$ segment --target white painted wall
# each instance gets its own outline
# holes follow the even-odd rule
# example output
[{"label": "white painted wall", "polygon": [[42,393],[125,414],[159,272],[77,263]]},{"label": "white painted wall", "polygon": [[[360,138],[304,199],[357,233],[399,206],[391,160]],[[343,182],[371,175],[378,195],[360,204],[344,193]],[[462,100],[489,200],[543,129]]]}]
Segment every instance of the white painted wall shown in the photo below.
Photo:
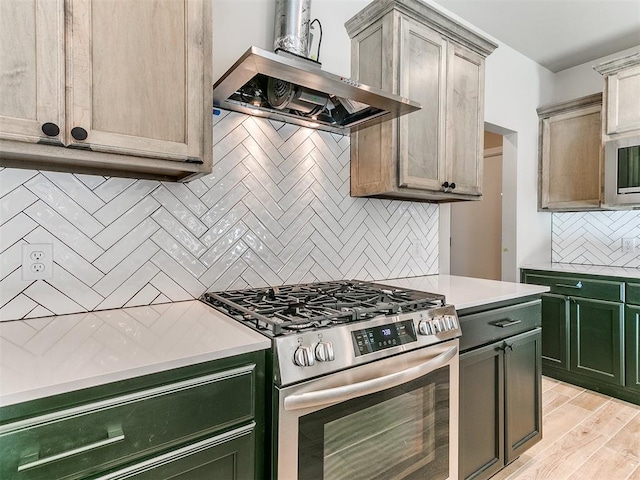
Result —
[{"label": "white painted wall", "polygon": [[603,91],[603,77],[592,68],[597,65],[606,61],[640,51],[640,44],[638,46],[589,62],[577,66],[557,73],[555,79],[555,85],[552,103],[571,100],[599,92]]},{"label": "white painted wall", "polygon": [[[493,125],[491,131],[508,135],[504,151],[505,161],[512,161],[515,166],[512,179],[514,215],[518,216],[514,234],[515,242],[512,264],[504,279],[518,279],[517,268],[522,263],[551,261],[551,215],[537,212],[537,107],[550,102],[553,95],[554,74],[504,44],[500,46],[486,61],[486,82],[485,121]],[[214,75],[216,79],[251,45],[272,50],[275,0],[214,0]],[[368,4],[369,0],[312,0],[311,18],[318,18],[322,23],[324,34],[320,60],[325,70],[338,74],[350,75],[350,42],[343,23]],[[441,273],[446,271],[449,258],[446,246],[441,241]],[[473,26],[429,0],[428,2],[477,31]],[[440,238],[448,238],[447,221],[440,224]],[[440,217],[446,214],[446,206]]]}]

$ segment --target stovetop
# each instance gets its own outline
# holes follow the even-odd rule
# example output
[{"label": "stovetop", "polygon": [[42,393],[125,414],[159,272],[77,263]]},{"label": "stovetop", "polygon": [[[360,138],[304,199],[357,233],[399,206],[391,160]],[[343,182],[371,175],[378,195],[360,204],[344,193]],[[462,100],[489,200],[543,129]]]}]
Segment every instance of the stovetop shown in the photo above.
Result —
[{"label": "stovetop", "polygon": [[330,281],[305,284],[205,293],[202,298],[205,302],[268,336],[274,337],[370,319],[381,316],[386,316],[421,311],[444,305],[446,300],[443,295],[361,281]]}]

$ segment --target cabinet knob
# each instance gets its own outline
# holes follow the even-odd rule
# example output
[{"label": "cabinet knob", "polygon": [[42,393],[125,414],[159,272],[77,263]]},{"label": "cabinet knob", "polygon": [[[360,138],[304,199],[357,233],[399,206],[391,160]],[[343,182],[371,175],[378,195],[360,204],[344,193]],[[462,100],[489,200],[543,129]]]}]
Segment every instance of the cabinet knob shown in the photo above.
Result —
[{"label": "cabinet knob", "polygon": [[450,185],[448,181],[445,181],[442,185],[442,187],[446,188],[444,189],[449,188]]},{"label": "cabinet knob", "polygon": [[449,186],[451,190],[455,189],[456,187],[456,185],[453,181]]},{"label": "cabinet knob", "polygon": [[72,137],[76,140],[80,140],[81,141],[86,139],[88,135],[87,131],[81,127],[76,127],[72,128],[71,133]]},{"label": "cabinet knob", "polygon": [[48,136],[55,136],[59,135],[60,131],[59,127],[54,123],[48,122],[43,124],[41,128],[43,133]]}]

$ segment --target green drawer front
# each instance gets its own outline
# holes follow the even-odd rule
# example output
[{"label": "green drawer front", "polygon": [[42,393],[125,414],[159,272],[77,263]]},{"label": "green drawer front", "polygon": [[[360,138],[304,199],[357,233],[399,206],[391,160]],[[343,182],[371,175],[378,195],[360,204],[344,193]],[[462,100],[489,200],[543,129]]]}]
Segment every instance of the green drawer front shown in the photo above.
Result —
[{"label": "green drawer front", "polygon": [[460,340],[460,347],[462,351],[499,340],[520,333],[528,331],[541,325],[541,299],[469,315],[464,315],[460,317],[462,336]]},{"label": "green drawer front", "polygon": [[625,297],[627,305],[628,304],[636,305],[640,305],[640,283],[626,283],[626,292]]},{"label": "green drawer front", "polygon": [[536,274],[526,273],[526,283],[549,286],[552,293],[569,296],[582,297],[594,299],[613,301],[624,301],[624,282],[616,281],[598,280],[581,277],[563,276],[550,276],[542,274]]},{"label": "green drawer front", "polygon": [[16,479],[77,479],[122,465],[230,427],[254,418],[254,405],[255,365],[243,367],[189,380],[10,424],[0,427],[0,476],[3,480]]}]

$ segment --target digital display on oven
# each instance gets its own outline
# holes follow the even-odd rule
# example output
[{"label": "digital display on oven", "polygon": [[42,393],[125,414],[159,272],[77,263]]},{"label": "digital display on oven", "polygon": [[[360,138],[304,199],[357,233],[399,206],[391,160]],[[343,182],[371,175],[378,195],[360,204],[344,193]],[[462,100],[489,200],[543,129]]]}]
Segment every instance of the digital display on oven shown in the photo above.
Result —
[{"label": "digital display on oven", "polygon": [[352,339],[354,346],[356,356],[358,356],[417,341],[415,328],[412,320],[406,320],[401,322],[396,322],[380,326],[354,331],[352,333]]}]

